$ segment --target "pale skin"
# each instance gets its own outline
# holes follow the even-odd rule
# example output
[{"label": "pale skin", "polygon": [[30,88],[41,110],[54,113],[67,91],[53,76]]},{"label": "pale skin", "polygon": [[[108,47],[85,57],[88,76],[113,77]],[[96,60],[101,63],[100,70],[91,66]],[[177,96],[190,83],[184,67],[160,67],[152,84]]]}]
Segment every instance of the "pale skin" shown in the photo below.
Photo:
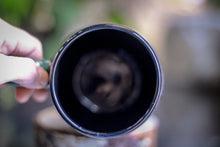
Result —
[{"label": "pale skin", "polygon": [[43,89],[48,82],[48,73],[42,68],[37,65],[33,60],[43,60],[42,46],[41,42],[35,37],[25,31],[11,25],[0,19],[0,77],[0,87],[9,82],[13,82],[17,83],[23,87],[16,87],[16,100],[21,103],[24,103],[28,101],[30,97],[39,102],[44,101],[47,97],[48,90]]}]

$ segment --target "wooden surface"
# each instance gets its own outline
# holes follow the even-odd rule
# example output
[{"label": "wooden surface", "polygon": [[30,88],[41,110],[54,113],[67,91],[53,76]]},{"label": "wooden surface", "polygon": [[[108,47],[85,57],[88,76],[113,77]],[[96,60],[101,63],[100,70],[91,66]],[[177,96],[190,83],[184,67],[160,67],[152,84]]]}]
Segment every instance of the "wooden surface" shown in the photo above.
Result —
[{"label": "wooden surface", "polygon": [[157,138],[158,120],[155,116],[151,116],[143,125],[134,131],[128,134],[123,136],[110,139],[96,139],[85,136],[77,132],[64,121],[58,113],[55,107],[50,107],[48,108],[43,110],[38,113],[35,120],[36,132],[36,146],[49,147],[156,147],[157,143]]}]

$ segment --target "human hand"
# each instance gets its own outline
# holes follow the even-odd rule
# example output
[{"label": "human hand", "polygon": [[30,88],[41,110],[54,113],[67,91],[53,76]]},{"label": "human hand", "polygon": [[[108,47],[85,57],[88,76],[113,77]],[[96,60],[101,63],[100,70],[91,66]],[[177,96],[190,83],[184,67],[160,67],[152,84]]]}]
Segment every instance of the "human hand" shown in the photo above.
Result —
[{"label": "human hand", "polygon": [[45,100],[47,96],[47,90],[43,89],[48,82],[48,73],[41,67],[37,66],[33,59],[41,60],[43,57],[42,49],[42,45],[40,41],[36,38],[28,33],[7,23],[0,18],[0,86],[8,82],[13,82],[17,83],[23,87],[16,87],[16,98],[18,102],[23,103],[27,101],[32,96],[36,101],[40,102]]}]

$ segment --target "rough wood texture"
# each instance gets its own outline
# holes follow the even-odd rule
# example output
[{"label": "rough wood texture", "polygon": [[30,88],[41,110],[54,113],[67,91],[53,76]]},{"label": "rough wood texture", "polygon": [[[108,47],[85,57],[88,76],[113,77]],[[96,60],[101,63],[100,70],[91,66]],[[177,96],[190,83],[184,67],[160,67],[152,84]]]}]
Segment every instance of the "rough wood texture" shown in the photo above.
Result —
[{"label": "rough wood texture", "polygon": [[134,131],[129,134],[119,137],[111,139],[96,139],[85,136],[77,132],[64,121],[58,113],[54,107],[50,107],[44,110],[43,110],[37,114],[35,122],[36,128],[36,146],[39,147],[39,146],[46,147],[156,147],[157,137],[158,122],[157,117],[153,116],[140,127]]}]

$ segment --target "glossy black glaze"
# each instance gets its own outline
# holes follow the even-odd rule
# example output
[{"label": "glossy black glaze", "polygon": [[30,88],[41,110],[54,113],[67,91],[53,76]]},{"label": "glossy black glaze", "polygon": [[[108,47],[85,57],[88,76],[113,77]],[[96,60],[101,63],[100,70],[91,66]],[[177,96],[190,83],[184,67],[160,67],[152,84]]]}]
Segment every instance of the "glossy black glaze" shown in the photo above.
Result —
[{"label": "glossy black glaze", "polygon": [[[145,39],[135,32],[127,28],[121,26],[104,24],[89,27],[80,31],[72,36],[61,48],[54,59],[51,70],[50,77],[50,85],[52,98],[57,109],[66,122],[76,129],[78,131],[88,136],[100,138],[107,138],[119,136],[130,132],[142,124],[151,114],[159,100],[160,95],[162,91],[163,80],[162,75],[162,70],[155,52]],[[76,94],[73,89],[72,79],[74,71],[81,57],[87,53],[96,51],[102,49],[119,55],[121,49],[125,50],[135,61],[138,65],[142,78],[142,83],[139,96],[132,106],[131,106],[126,109],[115,111],[111,113],[94,113],[85,108],[78,100]]]}]

